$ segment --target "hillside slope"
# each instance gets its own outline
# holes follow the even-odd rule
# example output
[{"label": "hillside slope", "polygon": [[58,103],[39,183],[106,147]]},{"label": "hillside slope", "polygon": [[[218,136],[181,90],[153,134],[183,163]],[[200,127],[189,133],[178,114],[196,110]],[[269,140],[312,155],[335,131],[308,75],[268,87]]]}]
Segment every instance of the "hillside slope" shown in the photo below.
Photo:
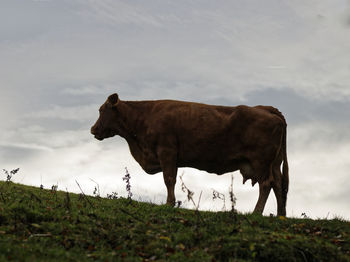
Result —
[{"label": "hillside slope", "polygon": [[339,219],[327,220],[295,219],[280,217],[265,217],[258,215],[244,215],[231,212],[202,212],[138,202],[125,199],[108,199],[43,189],[5,182],[0,182],[0,261],[155,261],[350,261],[350,223]]}]

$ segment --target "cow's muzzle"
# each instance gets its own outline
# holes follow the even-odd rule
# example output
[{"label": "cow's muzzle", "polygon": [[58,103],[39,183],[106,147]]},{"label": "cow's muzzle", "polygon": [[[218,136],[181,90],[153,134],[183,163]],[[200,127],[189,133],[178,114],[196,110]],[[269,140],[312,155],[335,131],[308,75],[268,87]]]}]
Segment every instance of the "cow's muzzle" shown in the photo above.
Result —
[{"label": "cow's muzzle", "polygon": [[97,136],[99,135],[94,135],[94,136],[97,140],[101,141],[105,138],[101,137]]},{"label": "cow's muzzle", "polygon": [[94,134],[94,137],[98,140],[102,141],[104,138],[98,134],[98,133],[95,126],[92,126],[90,131],[93,136]]}]

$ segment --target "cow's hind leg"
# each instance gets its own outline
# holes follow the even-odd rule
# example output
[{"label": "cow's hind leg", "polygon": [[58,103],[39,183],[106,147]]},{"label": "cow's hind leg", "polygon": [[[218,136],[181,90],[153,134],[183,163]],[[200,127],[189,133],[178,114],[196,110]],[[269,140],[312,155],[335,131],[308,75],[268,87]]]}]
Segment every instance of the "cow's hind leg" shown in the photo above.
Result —
[{"label": "cow's hind leg", "polygon": [[254,164],[253,162],[254,169],[256,173],[255,174],[256,177],[260,179],[258,180],[259,184],[259,197],[256,205],[254,211],[256,213],[262,214],[267,200],[271,190],[272,184],[271,185],[272,166],[270,165],[266,165],[265,163],[261,163],[255,162]]},{"label": "cow's hind leg", "polygon": [[171,206],[175,206],[175,192],[174,194],[176,181],[177,171],[176,160],[176,156],[173,156],[172,152],[166,151],[162,151],[158,153],[158,155],[160,160],[161,168],[162,168],[164,181],[167,188],[167,201],[166,203]]},{"label": "cow's hind leg", "polygon": [[274,177],[272,185],[273,190],[276,197],[277,203],[277,215],[280,216],[285,216],[286,214],[286,202],[284,196],[283,198],[282,183],[282,173],[281,173],[279,165],[274,165],[273,170],[273,177]]},{"label": "cow's hind leg", "polygon": [[259,184],[259,197],[256,205],[254,211],[256,213],[262,214],[263,211],[271,189],[271,184],[269,180],[267,180],[260,183]]}]

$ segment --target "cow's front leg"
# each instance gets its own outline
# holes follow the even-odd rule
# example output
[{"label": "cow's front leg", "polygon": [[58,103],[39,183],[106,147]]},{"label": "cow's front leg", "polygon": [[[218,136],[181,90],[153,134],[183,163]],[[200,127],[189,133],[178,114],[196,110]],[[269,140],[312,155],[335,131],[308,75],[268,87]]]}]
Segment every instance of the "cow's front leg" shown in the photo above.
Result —
[{"label": "cow's front leg", "polygon": [[159,150],[158,156],[160,161],[161,169],[162,167],[164,181],[167,188],[167,204],[171,206],[175,206],[175,188],[177,172],[176,160],[176,156],[173,151],[169,150]]},{"label": "cow's front leg", "polygon": [[175,204],[175,188],[176,180],[177,168],[175,167],[171,167],[163,169],[163,173],[164,181],[166,185],[167,189],[167,204],[171,206],[174,206]]}]

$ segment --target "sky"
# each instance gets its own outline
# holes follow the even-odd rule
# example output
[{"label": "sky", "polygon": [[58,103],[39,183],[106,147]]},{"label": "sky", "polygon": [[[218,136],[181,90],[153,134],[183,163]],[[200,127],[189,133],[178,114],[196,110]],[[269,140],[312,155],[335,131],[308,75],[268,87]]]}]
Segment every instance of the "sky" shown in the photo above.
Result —
[{"label": "sky", "polygon": [[[115,192],[126,198],[125,183],[122,179],[126,166],[131,176],[133,199],[157,203],[166,203],[166,189],[161,174],[147,175],[130,155],[127,142],[118,136],[97,142],[90,133],[90,128],[98,118],[98,108],[111,93],[118,93],[121,100],[173,99],[231,106],[242,104],[251,105],[273,105],[283,112],[288,124],[288,157],[290,169],[290,186],[287,205],[287,216],[300,217],[303,212],[310,218],[330,218],[338,217],[350,220],[350,51],[350,0],[292,0],[237,0],[233,1],[189,0],[185,1],[157,0],[144,1],[130,0],[2,0],[0,4],[0,139],[0,169],[12,170],[19,167],[21,171],[12,178],[14,182],[49,188],[57,184],[59,190],[80,191],[75,181],[79,182],[85,193],[92,194],[97,182],[102,196]],[[226,210],[230,207],[228,190],[231,182],[231,174],[219,176],[188,168],[178,170],[187,187],[195,192],[194,198],[197,202],[202,191],[199,209],[217,211],[223,210],[223,200],[212,200],[213,188],[226,195]],[[243,184],[240,172],[234,172],[234,192],[237,199],[236,209],[241,212],[252,212],[258,196],[258,185]],[[184,207],[193,208],[192,202],[187,202],[179,178],[176,187],[176,197],[183,202]],[[272,192],[265,208],[264,214],[276,213],[276,201]],[[0,175],[0,180],[6,180],[5,174]]]}]

